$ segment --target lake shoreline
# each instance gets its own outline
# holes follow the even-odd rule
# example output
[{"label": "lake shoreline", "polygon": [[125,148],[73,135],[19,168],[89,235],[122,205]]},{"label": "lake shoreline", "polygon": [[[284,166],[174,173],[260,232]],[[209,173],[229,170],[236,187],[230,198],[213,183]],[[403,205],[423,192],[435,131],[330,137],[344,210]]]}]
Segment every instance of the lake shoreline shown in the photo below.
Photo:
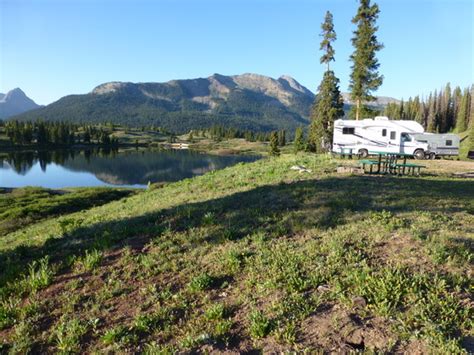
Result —
[{"label": "lake shoreline", "polygon": [[150,148],[125,148],[109,149],[105,148],[40,150],[36,149],[0,153],[0,186],[10,188],[29,186],[40,186],[46,188],[58,189],[74,187],[88,187],[101,186],[135,188],[145,188],[151,184],[165,182],[174,182],[224,168],[238,163],[249,162],[261,159],[261,155],[241,154],[228,155],[216,154],[210,154],[204,151],[189,149],[167,149],[159,147]]}]

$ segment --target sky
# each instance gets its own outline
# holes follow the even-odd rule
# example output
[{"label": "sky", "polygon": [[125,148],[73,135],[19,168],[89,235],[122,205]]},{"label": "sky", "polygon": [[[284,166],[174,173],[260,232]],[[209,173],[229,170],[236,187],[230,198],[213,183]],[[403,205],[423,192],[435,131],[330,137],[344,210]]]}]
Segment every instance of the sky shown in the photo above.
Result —
[{"label": "sky", "polygon": [[[246,73],[256,73],[276,78],[288,74],[315,93],[325,68],[319,64],[320,25],[327,10],[333,13],[337,40],[335,44],[336,60],[331,67],[340,79],[342,91],[348,91],[350,68],[349,57],[353,50],[350,39],[355,28],[351,21],[359,4],[356,0],[42,0],[0,0],[0,93],[19,87],[39,104],[48,104],[66,95],[89,93],[96,85],[111,81],[154,82],[210,76],[215,73],[230,75]],[[380,10],[378,38],[385,47],[378,55],[384,82],[375,94],[406,99],[410,96],[425,95],[449,82],[464,87],[474,82],[474,0],[377,0]]]}]

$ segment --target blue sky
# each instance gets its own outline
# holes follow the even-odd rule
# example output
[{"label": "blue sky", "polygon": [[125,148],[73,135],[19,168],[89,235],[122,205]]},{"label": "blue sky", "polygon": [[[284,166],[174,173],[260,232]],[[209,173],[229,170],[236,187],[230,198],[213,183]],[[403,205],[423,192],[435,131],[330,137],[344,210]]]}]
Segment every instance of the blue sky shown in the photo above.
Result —
[{"label": "blue sky", "polygon": [[[47,104],[69,94],[87,93],[100,84],[108,81],[157,82],[183,78],[206,77],[215,73],[228,75],[252,72],[277,77],[284,74],[292,76],[312,91],[316,90],[324,69],[319,63],[320,24],[327,9],[333,13],[337,35],[335,73],[341,80],[341,91],[347,91],[350,69],[349,56],[353,50],[350,41],[354,27],[350,21],[358,5],[357,0],[147,0],[0,0],[0,92],[5,92],[15,87],[20,87],[39,104]],[[385,81],[376,94],[403,98],[426,93],[449,82],[453,85],[467,86],[474,82],[473,0],[378,0],[381,11],[378,23],[380,28],[378,35],[385,47],[378,55]]]}]

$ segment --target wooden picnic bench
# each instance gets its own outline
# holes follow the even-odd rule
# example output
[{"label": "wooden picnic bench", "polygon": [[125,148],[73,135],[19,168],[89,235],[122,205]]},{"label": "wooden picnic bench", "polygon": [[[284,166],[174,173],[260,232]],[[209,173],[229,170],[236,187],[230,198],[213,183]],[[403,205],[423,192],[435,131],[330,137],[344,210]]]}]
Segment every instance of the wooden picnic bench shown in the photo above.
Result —
[{"label": "wooden picnic bench", "polygon": [[415,175],[415,171],[416,171],[416,175],[420,175],[420,171],[422,168],[426,168],[426,166],[410,163],[406,163],[404,164],[395,164],[395,165],[399,170],[399,175],[403,175],[400,172],[401,169],[407,169],[407,173],[410,174],[410,170],[412,175]]},{"label": "wooden picnic bench", "polygon": [[352,159],[353,153],[353,148],[346,148],[340,147],[338,152],[333,152],[336,154],[337,154],[343,158],[347,156],[350,159]]},{"label": "wooden picnic bench", "polygon": [[379,162],[377,160],[373,160],[364,159],[360,160],[359,159],[359,164],[362,165],[362,168],[365,172],[365,167],[367,164],[370,168],[370,173],[373,173],[373,165],[378,166]]},{"label": "wooden picnic bench", "polygon": [[[365,167],[369,165],[370,169],[369,172],[379,174],[391,174],[404,175],[406,174],[419,175],[422,168],[426,168],[425,166],[411,163],[407,163],[407,157],[411,155],[407,154],[401,153],[375,152],[369,152],[369,154],[378,155],[378,160],[371,160],[367,159],[359,160],[359,163],[365,171]],[[398,158],[403,157],[403,163],[398,163]],[[377,168],[375,172],[372,170],[375,165]]]}]

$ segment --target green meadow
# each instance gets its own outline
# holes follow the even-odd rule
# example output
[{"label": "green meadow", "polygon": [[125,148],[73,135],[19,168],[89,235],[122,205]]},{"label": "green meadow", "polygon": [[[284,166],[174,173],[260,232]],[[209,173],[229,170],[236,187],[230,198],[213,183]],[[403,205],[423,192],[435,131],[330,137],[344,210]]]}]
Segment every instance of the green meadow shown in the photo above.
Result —
[{"label": "green meadow", "polygon": [[[473,300],[474,185],[472,179],[452,178],[450,172],[473,170],[473,163],[452,161],[425,162],[428,167],[421,177],[359,176],[335,173],[336,165],[350,163],[319,154],[287,154],[235,166],[193,178],[134,192],[117,189],[73,189],[61,192],[29,188],[2,192],[0,198],[0,353],[108,353],[243,352],[333,351],[380,352],[466,353],[472,349],[473,321]],[[300,173],[289,168],[294,165],[304,165],[311,173]]]}]

